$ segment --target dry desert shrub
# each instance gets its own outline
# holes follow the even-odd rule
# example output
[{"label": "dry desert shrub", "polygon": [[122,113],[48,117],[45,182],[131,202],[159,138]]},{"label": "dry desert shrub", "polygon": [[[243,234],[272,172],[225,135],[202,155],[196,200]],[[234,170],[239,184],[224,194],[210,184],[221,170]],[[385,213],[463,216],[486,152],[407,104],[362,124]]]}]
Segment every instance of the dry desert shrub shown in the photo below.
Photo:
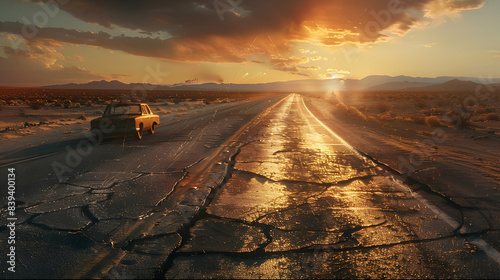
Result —
[{"label": "dry desert shrub", "polygon": [[361,105],[362,106],[358,106],[358,110],[360,110],[362,112],[368,112],[369,111],[369,107]]},{"label": "dry desert shrub", "polygon": [[382,102],[379,102],[375,104],[375,107],[379,113],[384,113],[388,111],[392,108],[392,106],[391,104]]},{"label": "dry desert shrub", "polygon": [[481,115],[485,113],[486,113],[486,108],[482,107],[481,107],[477,109],[476,109],[473,114],[476,115]]},{"label": "dry desert shrub", "polygon": [[484,116],[484,120],[487,121],[499,121],[500,119],[500,115],[497,113],[492,112],[490,113],[489,113]]},{"label": "dry desert shrub", "polygon": [[424,115],[429,116],[434,115],[432,116],[440,115],[444,114],[446,111],[446,109],[442,108],[433,108],[425,110],[421,110],[421,113],[426,114]]},{"label": "dry desert shrub", "polygon": [[394,118],[389,114],[379,114],[377,117],[379,120],[390,121],[394,120],[396,118]]},{"label": "dry desert shrub", "polygon": [[421,109],[425,108],[427,106],[427,102],[424,100],[417,100],[415,104],[416,106],[417,107]]},{"label": "dry desert shrub", "polygon": [[444,107],[446,104],[446,99],[442,98],[441,98],[437,100],[436,105],[440,107]]},{"label": "dry desert shrub", "polygon": [[360,118],[364,120],[366,120],[366,116],[355,107],[351,106],[345,106],[348,108],[346,108],[349,115],[354,116],[352,117]]},{"label": "dry desert shrub", "polygon": [[71,108],[72,106],[72,101],[68,99],[67,99],[63,101],[62,106],[65,108]]},{"label": "dry desert shrub", "polygon": [[447,110],[448,109],[442,108],[432,108],[431,110],[431,114],[434,115],[440,115],[444,114]]},{"label": "dry desert shrub", "polygon": [[472,120],[475,121],[479,122],[483,122],[487,121],[485,119],[485,115],[480,115],[482,116],[479,116]]},{"label": "dry desert shrub", "polygon": [[37,110],[41,108],[44,104],[42,101],[38,100],[34,100],[29,103],[30,108],[34,110]]},{"label": "dry desert shrub", "polygon": [[467,113],[463,108],[465,107],[460,108],[453,108],[453,110],[448,114],[446,118],[448,123],[454,127],[457,128],[471,128],[472,126],[471,122],[470,113]]},{"label": "dry desert shrub", "polygon": [[[154,110],[161,114],[168,114],[171,112],[164,109],[165,108],[158,107],[154,109]],[[152,109],[153,111],[153,108],[151,108]]]},{"label": "dry desert shrub", "polygon": [[414,123],[421,124],[425,124],[425,117],[423,116],[415,116],[411,117],[411,119]]},{"label": "dry desert shrub", "polygon": [[0,100],[0,111],[3,110],[3,106],[4,108],[7,104],[7,102],[5,100],[1,99]]},{"label": "dry desert shrub", "polygon": [[496,111],[495,107],[491,106],[487,106],[489,107],[486,107],[486,109],[485,113],[496,112]]},{"label": "dry desert shrub", "polygon": [[338,103],[333,106],[334,110],[334,113],[339,113],[343,115],[356,118],[360,118],[364,120],[366,120],[366,116],[356,108],[352,106],[349,106],[343,103]]},{"label": "dry desert shrub", "polygon": [[430,127],[439,127],[443,126],[440,121],[438,117],[436,116],[428,116],[426,117],[425,118],[425,124]]}]

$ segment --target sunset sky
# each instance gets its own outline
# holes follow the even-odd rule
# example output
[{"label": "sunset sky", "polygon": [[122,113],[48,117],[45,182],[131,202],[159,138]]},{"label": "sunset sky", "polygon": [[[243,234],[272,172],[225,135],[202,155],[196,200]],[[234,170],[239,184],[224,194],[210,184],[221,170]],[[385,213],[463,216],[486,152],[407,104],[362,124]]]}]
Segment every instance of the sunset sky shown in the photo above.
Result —
[{"label": "sunset sky", "polygon": [[360,78],[370,75],[403,75],[427,77],[443,76],[500,77],[500,44],[499,25],[500,0],[370,0],[351,1],[337,0],[200,0],[196,1],[72,0],[42,1],[2,0],[0,12],[0,86],[35,86],[75,82],[82,83],[97,80],[119,80],[126,83],[137,82],[165,84],[199,82],[256,83],[301,79]]}]

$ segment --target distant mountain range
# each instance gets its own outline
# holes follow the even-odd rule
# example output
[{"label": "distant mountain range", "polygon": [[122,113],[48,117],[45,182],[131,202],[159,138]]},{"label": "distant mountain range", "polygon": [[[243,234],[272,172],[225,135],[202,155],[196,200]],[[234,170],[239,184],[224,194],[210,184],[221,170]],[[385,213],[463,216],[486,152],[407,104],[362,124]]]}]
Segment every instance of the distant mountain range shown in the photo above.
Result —
[{"label": "distant mountain range", "polygon": [[440,84],[423,86],[410,87],[405,89],[407,91],[475,91],[476,89],[480,84],[472,81],[465,81],[457,79],[454,79]]},{"label": "distant mountain range", "polygon": [[401,90],[414,87],[421,87],[433,85],[434,84],[429,83],[413,82],[405,81],[403,82],[389,82],[367,88],[366,90]]},{"label": "distant mountain range", "polygon": [[93,81],[88,83],[80,84],[71,83],[62,85],[57,85],[43,86],[43,88],[62,89],[106,89],[127,90],[131,90],[138,86],[143,86],[154,87],[150,84],[144,84],[136,83],[126,84],[116,80],[108,81],[102,80],[100,81]]},{"label": "distant mountain range", "polygon": [[[143,88],[158,90],[226,90],[249,91],[269,91],[304,92],[338,90],[387,90],[410,91],[473,91],[482,83],[478,78],[442,76],[434,78],[402,76],[396,76],[372,75],[359,80],[355,79],[324,79],[320,80],[316,79],[296,80],[281,82],[276,82],[253,84],[210,83],[194,84],[158,85],[136,83],[126,84],[116,80],[108,81],[95,81],[83,84],[71,84],[45,86],[42,88],[61,89],[100,89],[131,90]],[[500,89],[500,78],[487,80],[489,84],[494,87]]]}]

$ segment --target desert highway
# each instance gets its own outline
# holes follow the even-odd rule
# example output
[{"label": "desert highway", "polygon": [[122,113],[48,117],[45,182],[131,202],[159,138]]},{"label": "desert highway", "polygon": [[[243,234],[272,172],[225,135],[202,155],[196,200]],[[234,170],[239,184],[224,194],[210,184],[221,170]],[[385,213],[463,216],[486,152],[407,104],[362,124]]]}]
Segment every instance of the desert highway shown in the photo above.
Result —
[{"label": "desert highway", "polygon": [[[15,274],[7,271],[8,252],[2,250],[2,278],[102,278],[122,279],[145,278],[444,278],[496,278],[500,273],[500,258],[497,247],[480,238],[481,233],[460,224],[460,212],[445,199],[405,185],[396,174],[364,156],[338,136],[317,113],[307,98],[296,93],[211,107],[159,125],[154,135],[146,135],[139,141],[132,138],[116,138],[88,146],[84,136],[11,153],[1,158],[0,178],[7,178],[8,168],[16,168],[16,213]],[[2,224],[0,234],[3,249],[11,229]],[[7,214],[3,206],[2,219],[7,221]],[[7,205],[6,197],[2,195],[2,205]],[[54,165],[68,169],[54,170]]]}]

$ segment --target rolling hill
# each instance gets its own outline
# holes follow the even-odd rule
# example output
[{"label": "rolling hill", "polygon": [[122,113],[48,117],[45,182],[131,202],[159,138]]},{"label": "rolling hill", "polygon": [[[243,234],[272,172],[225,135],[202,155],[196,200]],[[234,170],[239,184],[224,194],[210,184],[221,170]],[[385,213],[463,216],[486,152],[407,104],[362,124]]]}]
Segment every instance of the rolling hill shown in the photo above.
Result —
[{"label": "rolling hill", "polygon": [[[215,83],[189,84],[157,85],[136,83],[126,84],[116,80],[108,81],[103,80],[99,81],[94,81],[83,84],[71,84],[45,86],[42,88],[57,89],[102,89],[131,90],[144,87],[148,89],[163,90],[226,90],[249,91],[264,91],[305,92],[339,90],[393,90],[416,91],[473,91],[478,86],[480,81],[478,78],[462,77],[452,77],[444,76],[433,78],[429,78],[402,76],[395,76],[395,77],[379,75],[374,75],[359,79],[310,79],[251,84]],[[490,79],[490,83],[500,83],[500,79]]]}]

